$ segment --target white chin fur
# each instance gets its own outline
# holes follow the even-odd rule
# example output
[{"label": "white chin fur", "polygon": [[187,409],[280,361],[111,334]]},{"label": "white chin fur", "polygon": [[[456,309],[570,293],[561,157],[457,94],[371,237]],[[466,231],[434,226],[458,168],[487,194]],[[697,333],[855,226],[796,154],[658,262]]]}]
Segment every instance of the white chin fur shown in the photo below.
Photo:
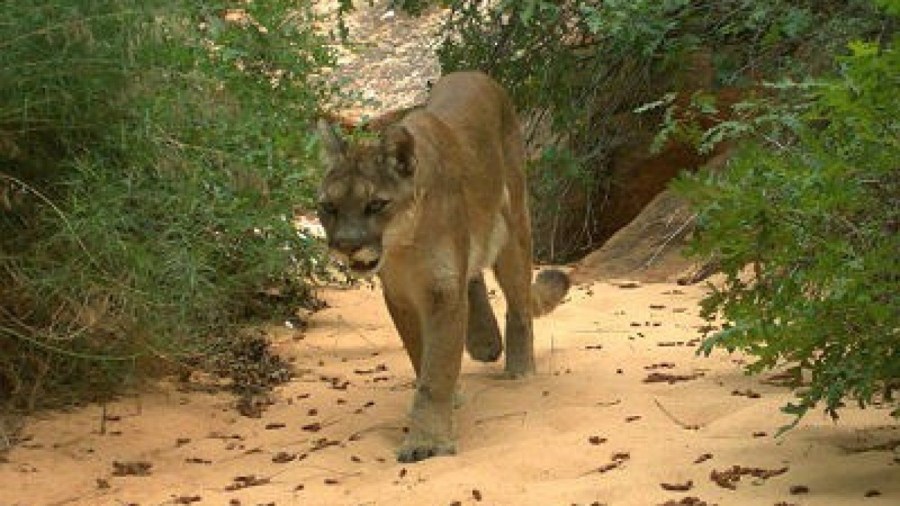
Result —
[{"label": "white chin fur", "polygon": [[373,268],[366,270],[356,270],[351,267],[351,271],[356,275],[362,277],[371,277],[376,275],[382,267],[384,260],[382,256],[377,262]]},{"label": "white chin fur", "polygon": [[373,247],[364,247],[358,251],[353,254],[351,260],[355,262],[367,264],[372,262],[379,261],[381,256],[379,252]]},{"label": "white chin fur", "polygon": [[[353,254],[352,258],[345,254],[334,250],[330,251],[331,257],[343,265],[349,267],[350,271],[356,276],[363,277],[371,277],[378,273],[384,262],[384,257],[378,252],[376,248],[366,247]],[[367,269],[358,269],[353,266],[360,265],[372,264],[374,262],[374,267]]]},{"label": "white chin fur", "polygon": [[[383,257],[376,247],[364,247],[352,255],[351,262],[351,268],[356,274],[364,276],[371,276],[378,272],[382,265]],[[374,266],[368,269],[358,270],[353,268],[354,264],[370,265],[374,264]]]}]

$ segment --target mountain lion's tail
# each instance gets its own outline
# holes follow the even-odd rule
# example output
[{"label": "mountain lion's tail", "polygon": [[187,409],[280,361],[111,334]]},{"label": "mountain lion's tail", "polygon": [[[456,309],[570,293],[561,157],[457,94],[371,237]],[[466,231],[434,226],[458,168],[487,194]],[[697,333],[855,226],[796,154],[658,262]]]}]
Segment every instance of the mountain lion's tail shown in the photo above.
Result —
[{"label": "mountain lion's tail", "polygon": [[567,293],[570,287],[570,280],[567,274],[559,270],[553,269],[548,269],[540,272],[532,286],[531,295],[532,316],[537,317],[542,316],[548,313],[558,306]]}]

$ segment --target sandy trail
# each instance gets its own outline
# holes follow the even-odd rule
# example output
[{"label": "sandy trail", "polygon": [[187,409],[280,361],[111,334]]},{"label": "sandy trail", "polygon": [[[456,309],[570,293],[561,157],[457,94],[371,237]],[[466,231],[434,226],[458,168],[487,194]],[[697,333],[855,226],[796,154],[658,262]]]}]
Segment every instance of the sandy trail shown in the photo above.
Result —
[{"label": "sandy trail", "polygon": [[[520,382],[500,379],[501,364],[479,364],[466,358],[461,383],[465,401],[458,411],[460,455],[404,465],[394,461],[394,448],[400,443],[413,380],[411,370],[376,289],[335,290],[324,293],[331,307],[314,315],[306,332],[277,329],[273,336],[281,353],[293,358],[298,377],[275,390],[275,402],[257,420],[237,415],[230,395],[180,391],[170,384],[108,406],[106,434],[100,435],[100,409],[96,406],[42,416],[25,426],[30,440],[12,451],[0,466],[0,505],[240,504],[381,505],[647,505],[666,504],[773,505],[891,505],[900,503],[900,453],[895,449],[900,433],[885,409],[845,410],[838,426],[816,412],[785,437],[774,439],[775,430],[789,420],[776,410],[789,398],[788,390],[742,374],[736,363],[741,358],[718,353],[709,358],[695,357],[700,288],[655,283],[634,288],[600,283],[576,288],[567,303],[536,323],[538,375]],[[117,469],[114,463],[148,462],[146,475],[115,475],[142,471],[138,465]],[[644,382],[653,373],[680,376],[682,381]],[[732,490],[710,480],[712,471],[724,472],[720,481]],[[664,490],[662,484],[684,487],[686,491]]]},{"label": "sandy trail", "polygon": [[[275,402],[257,419],[238,415],[232,395],[184,391],[177,384],[162,382],[155,389],[108,405],[105,432],[101,434],[101,410],[97,405],[30,419],[23,432],[29,437],[0,462],[0,505],[156,505],[169,504],[252,505],[613,505],[900,505],[900,430],[885,409],[845,409],[838,425],[816,412],[783,438],[773,438],[777,428],[791,420],[777,411],[791,396],[786,389],[741,374],[738,357],[716,352],[710,359],[695,356],[701,288],[655,283],[627,289],[606,282],[576,288],[566,304],[535,324],[539,374],[522,382],[500,379],[501,364],[480,364],[465,358],[461,386],[465,401],[458,411],[459,454],[407,465],[395,462],[394,451],[402,439],[413,375],[377,290],[329,290],[324,295],[331,307],[314,315],[306,332],[277,328],[271,334],[280,353],[293,359],[297,377],[274,391]],[[350,22],[360,32],[360,54],[343,54],[341,76],[349,80],[348,87],[388,109],[421,100],[427,80],[440,70],[427,48],[440,16],[437,12],[428,21],[384,18],[385,1],[378,0]],[[375,106],[348,112],[348,117],[364,116],[379,111]],[[727,489],[710,478],[717,473]]]}]

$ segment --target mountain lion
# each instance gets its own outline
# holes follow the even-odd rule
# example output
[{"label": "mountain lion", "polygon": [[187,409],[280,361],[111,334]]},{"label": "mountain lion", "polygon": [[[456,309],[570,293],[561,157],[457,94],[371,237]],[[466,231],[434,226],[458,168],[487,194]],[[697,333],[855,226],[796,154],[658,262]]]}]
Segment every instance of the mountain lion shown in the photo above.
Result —
[{"label": "mountain lion", "polygon": [[506,92],[488,76],[473,71],[445,75],[434,85],[428,104],[412,110],[399,121],[381,128],[373,137],[347,140],[323,119],[319,124],[327,171],[320,189],[318,213],[331,250],[344,258],[353,272],[380,277],[386,304],[417,376],[408,434],[398,453],[399,461],[409,462],[455,452],[453,429],[454,396],[464,346],[474,360],[496,361],[504,348],[481,271],[491,266],[507,302],[505,373],[514,378],[534,372],[532,317],[546,314],[562,301],[570,285],[566,274],[557,270],[543,270],[532,285],[532,239],[527,206],[523,140],[517,118]]}]

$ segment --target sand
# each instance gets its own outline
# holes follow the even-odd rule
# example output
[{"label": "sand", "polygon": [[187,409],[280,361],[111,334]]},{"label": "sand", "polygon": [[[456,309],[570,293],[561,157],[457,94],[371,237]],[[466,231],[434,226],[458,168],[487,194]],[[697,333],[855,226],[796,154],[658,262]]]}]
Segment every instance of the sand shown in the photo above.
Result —
[{"label": "sand", "polygon": [[[330,307],[313,315],[306,332],[280,327],[271,330],[278,351],[294,360],[297,377],[274,391],[274,403],[257,419],[238,415],[231,394],[187,391],[171,381],[108,405],[104,433],[99,405],[41,415],[25,424],[26,441],[10,452],[0,467],[0,505],[114,505],[205,504],[228,505],[596,505],[718,504],[723,505],[900,505],[900,430],[885,408],[845,409],[837,425],[817,410],[784,436],[775,438],[778,428],[791,420],[777,409],[791,397],[788,389],[741,373],[741,356],[717,352],[708,358],[695,356],[701,288],[654,284],[595,283],[575,288],[566,304],[535,324],[538,374],[520,382],[501,378],[501,364],[480,364],[465,357],[461,385],[464,402],[458,410],[459,454],[412,464],[396,463],[393,452],[400,442],[411,393],[412,372],[376,289],[325,290]],[[502,297],[493,298],[502,312]]]}]

